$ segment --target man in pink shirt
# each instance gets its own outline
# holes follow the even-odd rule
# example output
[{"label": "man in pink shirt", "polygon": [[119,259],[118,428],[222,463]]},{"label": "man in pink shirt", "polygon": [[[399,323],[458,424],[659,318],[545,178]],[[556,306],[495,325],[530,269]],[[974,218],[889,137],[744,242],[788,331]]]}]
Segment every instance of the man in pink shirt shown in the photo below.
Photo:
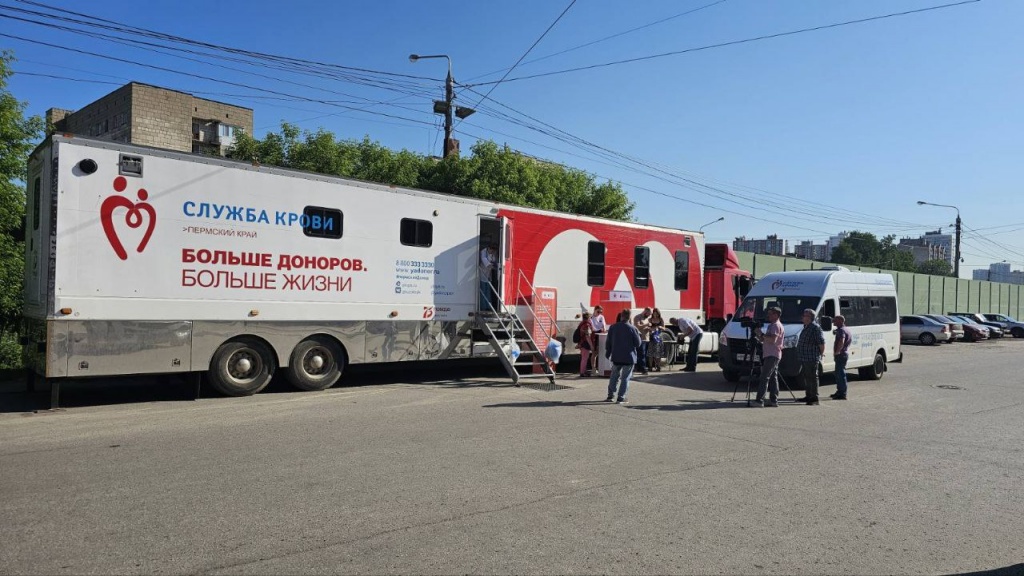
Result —
[{"label": "man in pink shirt", "polygon": [[[762,329],[755,329],[755,337],[762,345],[762,364],[758,391],[753,406],[764,406],[777,407],[779,390],[778,375],[778,367],[781,357],[785,333],[784,328],[780,321],[781,311],[778,307],[771,306],[766,311],[766,322]],[[769,393],[769,401],[765,403],[765,393]]]}]

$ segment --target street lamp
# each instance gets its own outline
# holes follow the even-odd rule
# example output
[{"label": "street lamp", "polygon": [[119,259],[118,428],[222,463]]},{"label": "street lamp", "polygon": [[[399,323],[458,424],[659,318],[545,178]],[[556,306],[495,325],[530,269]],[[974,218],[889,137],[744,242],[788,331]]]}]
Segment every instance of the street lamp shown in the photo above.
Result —
[{"label": "street lamp", "polygon": [[445,100],[434,101],[434,113],[445,115],[445,133],[443,153],[443,157],[447,158],[453,152],[454,146],[452,137],[453,127],[453,114],[463,119],[474,113],[473,109],[462,107],[453,107],[454,93],[454,81],[452,71],[452,62],[450,57],[444,54],[432,55],[423,55],[411,54],[409,60],[412,64],[422,59],[434,59],[445,58],[448,63],[448,71],[445,86]]},{"label": "street lamp", "polygon": [[724,217],[719,217],[719,218],[701,226],[699,228],[698,232],[701,233],[705,227],[718,222],[722,221],[726,218],[723,216]]},{"label": "street lamp", "polygon": [[925,205],[951,208],[957,211],[957,217],[955,223],[955,248],[954,271],[954,276],[959,279],[959,267],[961,259],[961,252],[960,248],[961,236],[961,219],[958,207],[951,205],[932,203],[918,200],[917,205]]}]

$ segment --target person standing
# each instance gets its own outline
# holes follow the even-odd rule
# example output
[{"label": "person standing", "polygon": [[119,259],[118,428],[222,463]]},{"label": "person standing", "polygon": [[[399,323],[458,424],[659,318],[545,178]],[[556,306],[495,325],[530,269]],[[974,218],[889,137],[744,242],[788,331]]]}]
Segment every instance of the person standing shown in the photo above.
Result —
[{"label": "person standing", "polygon": [[600,305],[594,306],[594,312],[591,318],[591,323],[593,330],[594,352],[591,356],[592,368],[595,373],[597,373],[600,348],[599,346],[600,340],[598,335],[607,332],[607,326],[605,318],[603,314],[603,309]]},{"label": "person standing", "polygon": [[695,372],[698,360],[699,345],[702,338],[703,331],[694,321],[688,318],[682,317],[677,319],[677,325],[679,330],[678,338],[680,342],[685,337],[689,336],[689,342],[687,350],[686,364],[682,371]]},{"label": "person standing", "polygon": [[623,404],[627,402],[626,397],[631,376],[637,361],[637,352],[641,345],[641,339],[638,330],[630,322],[630,313],[627,309],[618,314],[616,323],[609,328],[605,352],[605,357],[611,360],[613,366],[609,383],[606,401],[610,402],[616,399],[616,387],[618,403]]},{"label": "person standing", "polygon": [[593,328],[591,321],[591,314],[585,311],[582,315],[582,319],[577,329],[579,332],[579,341],[577,345],[581,353],[580,374],[581,377],[589,377],[592,373],[590,363],[592,354],[596,345]]},{"label": "person standing", "polygon": [[647,356],[652,326],[650,320],[652,313],[651,308],[645,307],[641,313],[636,315],[633,320],[633,325],[638,331],[641,337],[641,344],[638,361],[636,368],[644,375],[648,374],[647,361]]},{"label": "person standing", "polygon": [[801,373],[805,391],[805,397],[800,399],[808,405],[819,405],[818,388],[819,384],[818,367],[825,350],[825,340],[823,332],[819,325],[815,322],[815,312],[811,309],[805,309],[802,314],[803,328],[799,336],[797,347],[798,357],[801,364]]},{"label": "person standing", "polygon": [[833,400],[847,400],[848,382],[846,370],[846,366],[848,361],[849,351],[852,340],[852,335],[848,328],[845,327],[845,318],[841,315],[836,315],[833,320],[836,327],[834,332],[835,336],[834,346],[833,350],[835,363],[835,378],[837,386],[836,392],[830,396]]},{"label": "person standing", "polygon": [[[779,390],[778,373],[778,367],[781,360],[785,332],[784,327],[780,322],[781,312],[779,308],[772,306],[766,310],[767,321],[762,329],[755,329],[755,337],[762,345],[762,364],[758,391],[755,401],[755,405],[777,407]],[[769,394],[767,404],[765,404],[765,393]]]},{"label": "person standing", "polygon": [[491,283],[496,264],[496,251],[493,245],[489,244],[480,251],[479,271],[480,293],[480,311],[489,312],[492,308],[496,308],[493,288]]},{"label": "person standing", "polygon": [[661,359],[664,355],[664,347],[661,340],[661,333],[665,328],[665,322],[658,308],[653,308],[650,319],[651,331],[651,338],[648,344],[648,368],[657,371],[661,371]]}]

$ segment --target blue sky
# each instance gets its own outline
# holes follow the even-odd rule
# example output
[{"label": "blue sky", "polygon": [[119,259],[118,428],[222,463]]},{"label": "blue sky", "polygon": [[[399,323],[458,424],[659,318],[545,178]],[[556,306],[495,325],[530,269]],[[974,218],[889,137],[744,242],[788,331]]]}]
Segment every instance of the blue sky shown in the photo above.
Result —
[{"label": "blue sky", "polygon": [[[794,243],[852,229],[912,236],[953,223],[953,209],[916,206],[916,200],[959,206],[965,226],[963,278],[974,267],[1005,259],[1024,269],[1024,201],[1020,197],[1024,146],[1024,1],[991,0],[871,22],[606,67],[528,79],[515,78],[940,5],[943,0],[687,0],[634,2],[578,0],[470,119],[455,128],[465,150],[479,135],[622,183],[636,204],[639,221],[693,230],[723,215],[725,220],[705,228],[710,242],[777,233]],[[0,32],[122,58],[116,62],[0,36],[0,47],[15,50],[17,72],[63,76],[74,80],[15,75],[9,87],[37,115],[50,107],[79,108],[130,79],[170,87],[254,108],[257,137],[287,121],[308,129],[325,128],[346,139],[367,136],[388,146],[439,155],[441,143],[439,118],[430,112],[430,99],[443,96],[444,60],[407,61],[410,53],[451,55],[460,105],[473,106],[492,85],[464,86],[496,80],[532,45],[568,5],[570,0],[449,3],[400,1],[361,2],[148,0],[127,11],[123,2],[47,0],[44,4],[206,42],[308,60],[416,76],[413,96],[351,83],[221,62],[248,74],[7,19],[0,20]],[[496,117],[502,104],[570,134],[641,161],[627,169],[581,148]],[[309,99],[388,102],[357,112],[315,102],[270,100],[266,92],[223,84],[232,82]],[[663,19],[669,20],[606,41],[535,62],[529,61]],[[133,66],[132,61],[166,67],[185,75]],[[40,9],[11,0],[1,5]]]}]

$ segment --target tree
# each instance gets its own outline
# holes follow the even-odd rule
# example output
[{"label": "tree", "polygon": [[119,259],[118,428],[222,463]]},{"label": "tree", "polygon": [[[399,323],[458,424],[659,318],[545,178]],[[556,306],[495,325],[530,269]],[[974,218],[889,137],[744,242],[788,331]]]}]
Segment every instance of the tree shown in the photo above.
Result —
[{"label": "tree", "polygon": [[610,182],[598,183],[593,176],[579,170],[536,159],[490,141],[478,141],[466,157],[450,157],[438,160],[404,150],[396,152],[366,138],[360,141],[337,139],[333,133],[323,130],[301,132],[296,126],[284,123],[279,133],[268,133],[261,141],[243,133],[227,155],[231,157],[273,165],[400,186],[417,188],[505,203],[621,220],[630,220],[634,206],[619,184]]},{"label": "tree", "polygon": [[952,266],[948,261],[941,259],[933,259],[924,262],[917,266],[917,271],[918,273],[942,276],[952,276]]},{"label": "tree", "polygon": [[24,226],[25,202],[24,179],[27,159],[44,126],[40,117],[24,118],[25,104],[17,100],[7,89],[7,79],[12,73],[10,68],[14,58],[10,51],[0,51],[0,148],[0,368],[11,368],[20,366],[16,334],[21,321],[23,277],[24,273]]},{"label": "tree", "polygon": [[833,251],[831,261],[835,263],[878,268],[899,271],[914,271],[915,267],[912,254],[899,249],[895,242],[895,235],[884,236],[880,241],[874,234],[863,232],[853,231]]}]

